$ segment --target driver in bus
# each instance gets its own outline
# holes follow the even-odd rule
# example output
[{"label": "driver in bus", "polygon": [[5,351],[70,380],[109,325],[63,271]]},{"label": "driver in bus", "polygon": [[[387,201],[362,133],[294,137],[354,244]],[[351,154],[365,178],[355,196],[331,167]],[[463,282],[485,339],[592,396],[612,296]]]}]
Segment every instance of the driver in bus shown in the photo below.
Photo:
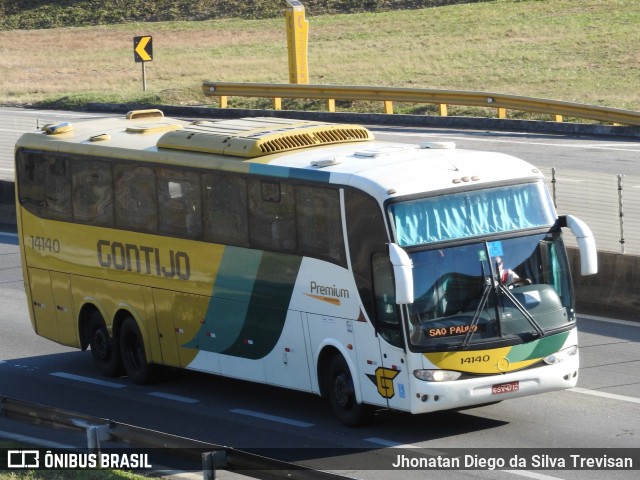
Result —
[{"label": "driver in bus", "polygon": [[518,284],[523,285],[529,285],[533,282],[527,278],[522,278],[514,271],[508,268],[504,268],[503,258],[499,256],[495,258],[496,266],[498,271],[500,283],[508,287],[513,286]]}]

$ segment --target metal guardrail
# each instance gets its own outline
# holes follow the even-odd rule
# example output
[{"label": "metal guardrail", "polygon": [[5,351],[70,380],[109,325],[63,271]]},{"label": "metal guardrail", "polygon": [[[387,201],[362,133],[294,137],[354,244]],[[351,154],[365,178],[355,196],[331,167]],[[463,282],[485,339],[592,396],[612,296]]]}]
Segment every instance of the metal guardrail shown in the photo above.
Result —
[{"label": "metal guardrail", "polygon": [[215,469],[237,471],[240,475],[265,480],[344,480],[348,478],[343,476],[306,467],[229,447],[209,443],[122,423],[29,402],[4,397],[0,397],[0,417],[42,426],[66,429],[87,434],[87,445],[89,449],[99,448],[101,440],[142,448],[162,449],[162,455],[185,459],[196,465],[202,465],[204,479],[215,478]]},{"label": "metal guardrail", "polygon": [[484,92],[407,88],[354,86],[252,83],[234,83],[205,81],[202,86],[203,94],[208,97],[219,97],[219,107],[227,108],[229,96],[273,98],[273,107],[277,110],[282,109],[282,98],[325,99],[328,112],[335,112],[335,100],[362,100],[383,102],[385,114],[393,114],[393,102],[432,104],[438,105],[440,116],[448,116],[447,105],[454,105],[495,108],[499,119],[506,119],[506,110],[516,110],[551,115],[556,122],[562,122],[565,117],[572,117],[614,124],[640,126],[640,112],[620,109],[553,100]]}]

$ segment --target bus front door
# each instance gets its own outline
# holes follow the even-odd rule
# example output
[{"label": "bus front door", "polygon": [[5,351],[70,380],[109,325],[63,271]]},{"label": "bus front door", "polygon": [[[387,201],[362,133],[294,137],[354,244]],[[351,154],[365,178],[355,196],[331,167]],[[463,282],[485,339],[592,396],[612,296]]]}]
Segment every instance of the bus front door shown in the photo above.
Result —
[{"label": "bus front door", "polygon": [[410,410],[409,387],[409,375],[403,330],[401,320],[401,305],[396,304],[396,288],[394,284],[395,273],[389,257],[385,252],[375,253],[372,259],[373,286],[375,303],[373,320],[375,327],[381,358],[381,365],[375,372],[377,392],[385,399],[389,408],[403,410]]},{"label": "bus front door", "polygon": [[376,371],[376,381],[379,394],[386,399],[389,408],[397,410],[410,410],[409,388],[409,366],[407,361],[405,349],[388,343],[381,335],[379,338],[380,348],[382,356],[382,367]]}]

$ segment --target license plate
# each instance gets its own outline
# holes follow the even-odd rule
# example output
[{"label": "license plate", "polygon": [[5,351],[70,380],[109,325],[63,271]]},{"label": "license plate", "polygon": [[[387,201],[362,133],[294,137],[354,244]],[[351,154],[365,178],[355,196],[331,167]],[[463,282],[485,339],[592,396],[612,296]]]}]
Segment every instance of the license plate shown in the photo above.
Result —
[{"label": "license plate", "polygon": [[515,392],[519,390],[519,381],[512,382],[504,383],[500,384],[496,384],[492,386],[492,394],[499,394]]}]

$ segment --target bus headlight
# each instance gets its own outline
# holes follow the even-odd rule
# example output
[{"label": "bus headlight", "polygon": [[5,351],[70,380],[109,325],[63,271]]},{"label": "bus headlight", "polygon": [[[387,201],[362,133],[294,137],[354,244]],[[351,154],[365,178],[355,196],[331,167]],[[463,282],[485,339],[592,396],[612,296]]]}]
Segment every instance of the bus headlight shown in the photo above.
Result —
[{"label": "bus headlight", "polygon": [[437,382],[450,381],[457,380],[461,376],[461,372],[445,370],[414,370],[413,374],[416,378],[420,380],[432,382]]},{"label": "bus headlight", "polygon": [[552,365],[560,363],[567,360],[571,357],[575,356],[578,351],[577,344],[550,355],[544,358],[544,361],[548,364]]}]

